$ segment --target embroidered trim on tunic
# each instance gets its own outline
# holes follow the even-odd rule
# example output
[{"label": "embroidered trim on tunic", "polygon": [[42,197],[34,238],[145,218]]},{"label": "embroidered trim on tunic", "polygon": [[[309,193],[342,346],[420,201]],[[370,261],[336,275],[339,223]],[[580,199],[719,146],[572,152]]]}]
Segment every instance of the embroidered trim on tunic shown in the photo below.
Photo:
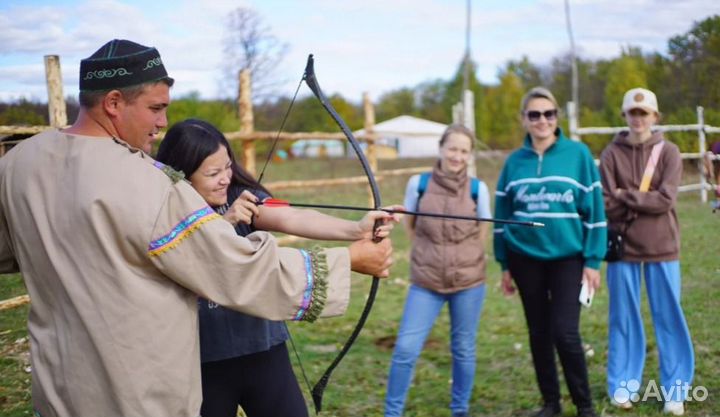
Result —
[{"label": "embroidered trim on tunic", "polygon": [[149,243],[148,254],[151,256],[157,256],[178,245],[180,241],[187,237],[196,230],[203,224],[209,221],[220,217],[211,207],[207,206],[190,214],[180,222],[167,234]]},{"label": "embroidered trim on tunic", "polygon": [[328,271],[326,254],[319,248],[314,248],[308,251],[306,250],[299,250],[304,258],[304,262],[307,282],[301,305],[293,320],[302,320],[312,322],[316,320],[320,315],[325,305],[327,297],[327,283]]},{"label": "embroidered trim on tunic", "polygon": [[154,166],[162,171],[171,179],[174,184],[181,180],[185,178],[185,174],[181,171],[177,171],[169,166],[158,161],[153,161]]}]

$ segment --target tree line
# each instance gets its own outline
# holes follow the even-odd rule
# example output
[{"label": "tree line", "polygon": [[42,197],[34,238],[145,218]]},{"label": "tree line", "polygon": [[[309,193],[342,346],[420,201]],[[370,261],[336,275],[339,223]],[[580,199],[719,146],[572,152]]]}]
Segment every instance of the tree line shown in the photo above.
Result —
[{"label": "tree line", "polygon": [[[692,25],[686,33],[676,35],[667,40],[667,51],[646,53],[638,47],[626,46],[616,58],[596,60],[578,58],[580,126],[619,126],[623,124],[619,109],[624,91],[637,86],[647,87],[657,94],[664,124],[696,124],[696,106],[704,106],[706,123],[715,126],[720,125],[720,21],[720,15],[713,15]],[[469,86],[475,97],[476,134],[483,146],[495,149],[510,149],[520,145],[523,133],[519,117],[519,103],[524,92],[533,86],[544,85],[552,90],[561,104],[571,100],[571,62],[568,54],[554,57],[549,64],[537,65],[525,57],[507,62],[499,71],[496,84],[484,84],[475,77],[475,64],[471,62]],[[463,60],[459,61],[457,70],[450,79],[429,80],[413,87],[401,87],[383,94],[375,100],[376,120],[381,121],[401,115],[411,115],[442,123],[451,123],[451,106],[460,100],[463,83]],[[201,100],[198,94],[190,94],[174,100],[168,114],[170,124],[191,117],[203,118],[217,125],[224,131],[238,131],[237,104],[232,100]],[[295,101],[283,131],[336,131],[336,127],[314,97],[309,95]],[[47,124],[47,105],[21,100],[13,103],[0,103],[0,125]],[[266,96],[254,104],[255,130],[277,130],[290,105],[290,98],[286,96]],[[363,128],[362,104],[336,94],[330,97],[332,104],[353,129]],[[696,152],[696,134],[690,132],[671,134],[683,151]],[[607,135],[589,135],[582,138],[594,152],[598,152],[612,139]],[[77,100],[71,97],[68,101],[68,116],[71,121],[77,113]],[[561,123],[567,131],[567,119]]]}]

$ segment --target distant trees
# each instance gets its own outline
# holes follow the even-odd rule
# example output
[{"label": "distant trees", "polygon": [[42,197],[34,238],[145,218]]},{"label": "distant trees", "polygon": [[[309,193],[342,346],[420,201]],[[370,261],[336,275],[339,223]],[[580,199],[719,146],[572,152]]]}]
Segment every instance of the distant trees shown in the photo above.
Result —
[{"label": "distant trees", "polygon": [[[664,123],[683,124],[696,122],[695,106],[705,106],[705,123],[720,127],[720,16],[715,15],[694,23],[687,33],[670,37],[666,54],[658,52],[645,53],[638,47],[626,46],[617,58],[597,60],[578,60],[580,95],[580,126],[609,126],[621,124],[620,109],[622,96],[626,90],[639,86],[647,87],[657,93]],[[545,85],[551,89],[561,104],[570,100],[570,62],[567,54],[554,58],[548,66],[538,66],[525,57],[510,61],[499,71],[497,84],[485,85],[476,80],[473,62],[469,87],[475,94],[476,129],[479,140],[493,148],[509,149],[520,145],[523,133],[519,121],[519,102],[525,91],[534,86]],[[289,97],[262,94],[265,85],[271,85],[271,69],[283,56],[286,46],[273,37],[258,15],[250,9],[237,8],[230,17],[226,45],[229,79],[237,81],[237,70],[249,67],[253,72],[253,86],[255,125],[257,130],[277,131],[290,103]],[[380,95],[375,102],[376,119],[380,121],[406,114],[444,123],[452,122],[452,105],[459,101],[463,82],[463,63],[462,59],[450,79],[432,79],[412,87],[404,86]],[[237,107],[234,98],[237,88],[233,87],[231,100],[202,101],[196,93],[174,100],[168,112],[171,123],[190,117],[199,117],[210,121],[225,131],[238,130]],[[314,97],[306,95],[296,102],[284,128],[285,131],[332,131],[337,129]],[[0,125],[17,124],[46,124],[47,109],[41,104],[22,102],[0,105]],[[330,97],[332,103],[353,130],[363,127],[362,103],[335,94]],[[696,134],[673,133],[672,137],[687,151],[696,151]],[[583,138],[596,153],[611,139],[608,135],[591,135]],[[561,120],[561,125],[566,128],[567,120]]]},{"label": "distant trees", "polygon": [[666,74],[676,80],[690,80],[694,82],[682,82],[676,85],[678,96],[682,96],[682,103],[687,106],[695,103],[706,106],[715,105],[720,102],[720,83],[717,78],[720,73],[720,16],[716,15],[695,24],[688,33],[673,37],[669,40],[668,47],[669,60],[666,62],[670,69]]},{"label": "distant trees", "polygon": [[534,64],[530,62],[527,56],[523,56],[519,61],[510,61],[507,63],[505,72],[512,72],[518,77],[522,85],[531,88],[535,86],[544,85],[545,83],[543,79],[541,69]]},{"label": "distant trees", "polygon": [[639,87],[647,87],[648,85],[645,68],[646,64],[639,49],[632,49],[623,52],[620,57],[611,62],[608,69],[604,92],[605,100],[603,110],[605,117],[605,121],[609,124],[615,126],[622,125],[624,122],[621,116],[621,103],[625,92],[632,88]]},{"label": "distant trees", "polygon": [[381,121],[389,119],[398,115],[404,115],[419,116],[419,110],[418,101],[414,90],[408,87],[404,87],[384,94],[379,97],[375,108],[376,118]]},{"label": "distant trees", "polygon": [[17,103],[9,104],[0,103],[0,125],[45,125],[49,123],[48,116],[47,105],[40,104],[31,102],[22,98]]},{"label": "distant trees", "polygon": [[[695,106],[705,106],[705,122],[716,126],[720,123],[720,16],[714,15],[694,24],[687,33],[671,37],[666,55],[657,52],[646,54],[638,47],[629,46],[623,49],[619,57],[608,60],[579,60],[580,110],[580,126],[617,126],[623,123],[620,113],[622,95],[630,88],[641,86],[657,92],[664,123],[696,123]],[[498,73],[498,85],[471,85],[475,95],[476,130],[479,138],[494,148],[510,148],[518,146],[523,138],[518,117],[520,98],[525,91],[536,85],[545,85],[553,91],[560,103],[565,103],[571,99],[570,82],[571,68],[568,55],[554,58],[548,67],[538,67],[526,57],[511,61]],[[378,106],[383,108],[381,120],[403,114],[414,114],[447,124],[451,120],[450,103],[458,100],[458,75],[463,71],[461,62],[453,78],[445,82],[438,80],[411,88],[401,88],[405,106],[392,105],[400,98],[395,94],[381,96]],[[691,133],[674,133],[673,137],[686,150],[696,151],[696,135]],[[601,150],[611,138],[607,135],[591,135],[584,138],[595,152]],[[567,126],[567,121],[563,120],[560,125]]]},{"label": "distant trees", "polygon": [[198,93],[193,93],[181,98],[173,100],[171,105],[168,109],[168,123],[170,125],[188,118],[197,118],[205,120],[215,125],[222,131],[235,131],[239,130],[240,122],[237,116],[236,105],[233,100],[221,100],[205,101],[201,100]]},{"label": "distant trees", "polygon": [[492,148],[513,148],[522,140],[522,128],[520,122],[520,102],[526,88],[517,74],[507,68],[506,71],[499,74],[500,85],[487,88],[487,93],[481,100],[481,104],[485,104],[485,110],[481,119],[482,123],[478,133],[482,140]]}]

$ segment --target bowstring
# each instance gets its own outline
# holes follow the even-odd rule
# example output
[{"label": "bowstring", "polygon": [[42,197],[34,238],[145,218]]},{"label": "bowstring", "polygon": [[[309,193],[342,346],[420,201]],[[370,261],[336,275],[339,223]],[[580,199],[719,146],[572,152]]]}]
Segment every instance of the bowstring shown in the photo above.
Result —
[{"label": "bowstring", "polygon": [[299,354],[290,331],[290,330],[285,321],[283,321],[292,349],[296,358],[302,374],[303,378],[308,389],[308,393],[312,396],[312,390],[310,381],[307,375]]},{"label": "bowstring", "polygon": [[265,161],[262,169],[257,181],[259,185],[264,177],[264,173],[274,153],[277,143],[287,121],[291,110],[292,110],[293,106],[303,82],[304,82],[304,75],[299,82],[294,94],[289,105],[287,110],[284,115],[279,129],[274,139],[270,150],[268,156]]}]

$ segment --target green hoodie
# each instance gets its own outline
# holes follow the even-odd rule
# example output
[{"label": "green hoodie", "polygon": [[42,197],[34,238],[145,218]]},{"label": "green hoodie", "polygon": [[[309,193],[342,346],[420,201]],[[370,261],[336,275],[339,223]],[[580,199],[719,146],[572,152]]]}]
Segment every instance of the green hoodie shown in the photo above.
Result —
[{"label": "green hoodie", "polygon": [[534,151],[529,134],[525,138],[523,147],[513,152],[506,161],[497,184],[495,206],[495,218],[545,223],[545,227],[531,227],[516,225],[503,225],[494,229],[494,250],[496,259],[501,265],[503,270],[507,270],[507,249],[536,259],[551,260],[564,258],[581,254],[585,260],[585,267],[598,269],[606,251],[607,230],[601,184],[598,170],[587,146],[581,143],[572,141],[565,137],[561,129],[557,129],[558,140],[540,156]]}]

